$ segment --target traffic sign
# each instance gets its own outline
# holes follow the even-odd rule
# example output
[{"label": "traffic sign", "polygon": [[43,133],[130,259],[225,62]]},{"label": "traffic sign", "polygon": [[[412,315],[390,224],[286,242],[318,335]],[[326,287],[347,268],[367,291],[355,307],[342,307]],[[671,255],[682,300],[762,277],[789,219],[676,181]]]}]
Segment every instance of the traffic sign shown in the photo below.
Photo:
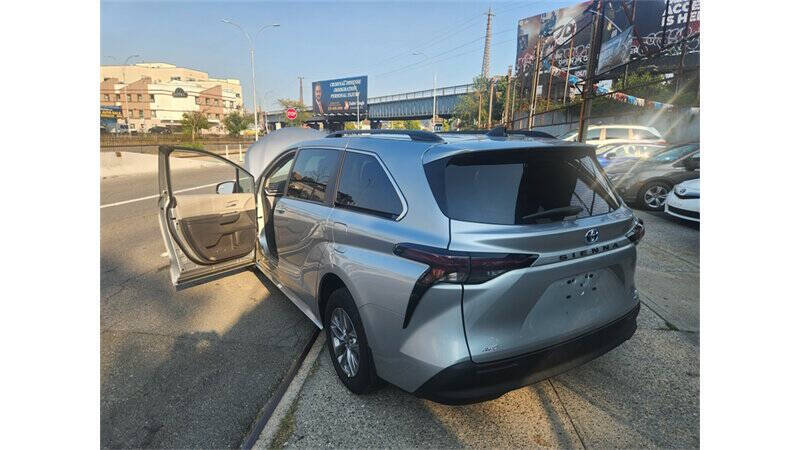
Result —
[{"label": "traffic sign", "polygon": [[295,108],[288,108],[286,112],[286,116],[288,120],[292,120],[296,119],[297,115],[297,112]]}]

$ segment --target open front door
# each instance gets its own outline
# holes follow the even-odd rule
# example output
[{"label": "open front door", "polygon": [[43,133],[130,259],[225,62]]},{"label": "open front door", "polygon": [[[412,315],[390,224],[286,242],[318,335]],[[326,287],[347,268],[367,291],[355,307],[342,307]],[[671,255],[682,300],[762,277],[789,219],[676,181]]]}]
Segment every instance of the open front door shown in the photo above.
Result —
[{"label": "open front door", "polygon": [[256,201],[253,176],[231,161],[207,151],[180,147],[160,146],[159,151],[159,217],[160,227],[170,261],[171,280],[175,287],[254,264],[257,230]]}]

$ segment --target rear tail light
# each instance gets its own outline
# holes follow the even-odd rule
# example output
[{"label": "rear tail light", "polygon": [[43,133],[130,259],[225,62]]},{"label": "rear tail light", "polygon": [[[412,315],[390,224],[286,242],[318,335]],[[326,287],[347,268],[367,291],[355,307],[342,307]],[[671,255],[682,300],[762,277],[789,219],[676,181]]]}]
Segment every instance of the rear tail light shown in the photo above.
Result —
[{"label": "rear tail light", "polygon": [[420,276],[411,292],[403,324],[403,329],[407,327],[412,315],[424,293],[433,285],[439,282],[473,284],[483,283],[508,271],[531,266],[539,256],[532,254],[507,254],[463,252],[452,251],[444,249],[408,243],[396,244],[394,251],[395,255],[426,264],[430,267]]},{"label": "rear tail light", "polygon": [[638,244],[645,234],[644,222],[640,219],[635,219],[633,227],[626,233],[626,237],[635,245]]}]

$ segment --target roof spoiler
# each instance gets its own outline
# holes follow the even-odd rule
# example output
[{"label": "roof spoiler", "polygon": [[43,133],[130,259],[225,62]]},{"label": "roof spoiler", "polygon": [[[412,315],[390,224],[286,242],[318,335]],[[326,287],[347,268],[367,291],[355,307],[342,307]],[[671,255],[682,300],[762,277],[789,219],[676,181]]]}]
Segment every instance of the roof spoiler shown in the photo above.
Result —
[{"label": "roof spoiler", "polygon": [[520,135],[529,137],[550,138],[555,139],[555,136],[541,131],[527,130],[511,130],[511,133],[507,132],[505,127],[501,126],[498,126],[486,133],[486,136],[493,137],[507,137],[511,135]]},{"label": "roof spoiler", "polygon": [[326,137],[343,137],[349,135],[407,135],[412,141],[433,142],[445,142],[442,138],[436,134],[428,131],[420,130],[397,130],[389,129],[385,130],[377,129],[372,129],[368,130],[342,130],[331,133]]}]

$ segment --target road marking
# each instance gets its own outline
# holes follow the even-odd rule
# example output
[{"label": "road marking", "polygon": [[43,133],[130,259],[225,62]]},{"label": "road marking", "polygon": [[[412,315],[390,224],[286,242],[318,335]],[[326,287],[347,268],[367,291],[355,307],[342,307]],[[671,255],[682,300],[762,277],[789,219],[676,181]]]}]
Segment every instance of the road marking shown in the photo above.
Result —
[{"label": "road marking", "polygon": [[[118,206],[135,202],[156,198],[160,197],[158,194],[154,195],[123,201],[109,204],[101,205],[100,208],[101,209],[109,207]],[[218,185],[218,183],[211,184],[190,188],[174,191],[172,193],[180,193],[200,189]]]}]

